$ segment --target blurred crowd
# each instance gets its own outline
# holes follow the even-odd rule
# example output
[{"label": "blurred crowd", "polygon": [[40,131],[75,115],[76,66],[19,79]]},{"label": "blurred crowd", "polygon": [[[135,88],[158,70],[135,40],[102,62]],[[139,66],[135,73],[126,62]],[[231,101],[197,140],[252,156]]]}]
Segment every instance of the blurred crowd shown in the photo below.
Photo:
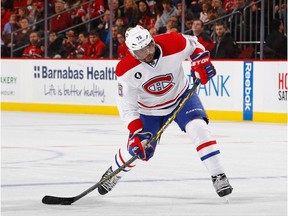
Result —
[{"label": "blurred crowd", "polygon": [[[238,26],[233,26],[229,29],[227,23],[220,20],[210,25],[211,21],[229,14],[242,10],[249,4],[252,13],[258,10],[257,4],[253,4],[254,0],[185,0],[185,8],[182,4],[182,0],[162,0],[158,1],[146,0],[112,0],[112,6],[109,0],[61,0],[49,0],[47,5],[40,0],[1,0],[1,57],[28,58],[66,58],[89,59],[109,58],[118,59],[123,58],[128,50],[125,44],[125,32],[127,28],[140,25],[149,30],[152,36],[172,32],[183,32],[190,35],[197,36],[199,41],[211,54],[211,58],[224,59],[230,59],[245,58],[249,49],[244,50],[239,46],[237,37],[232,33]],[[265,49],[272,59],[287,59],[287,38],[284,32],[283,17],[287,19],[287,3],[276,2],[273,9],[276,15],[271,20],[271,29],[267,35]],[[49,35],[48,40],[44,44],[44,38]],[[47,51],[45,56],[45,44],[48,44]],[[45,23],[45,12],[49,18]],[[184,19],[184,25],[180,22]]]}]

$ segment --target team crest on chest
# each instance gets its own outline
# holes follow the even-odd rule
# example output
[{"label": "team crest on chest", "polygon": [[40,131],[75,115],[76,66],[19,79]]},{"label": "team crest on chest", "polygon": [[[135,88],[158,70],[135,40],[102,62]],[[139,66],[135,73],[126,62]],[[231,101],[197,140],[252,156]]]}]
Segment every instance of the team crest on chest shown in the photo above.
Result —
[{"label": "team crest on chest", "polygon": [[145,83],[143,85],[144,90],[149,93],[155,95],[160,96],[165,94],[172,89],[175,84],[173,82],[173,75],[171,74],[165,74],[167,75],[163,75],[155,77],[152,78]]}]

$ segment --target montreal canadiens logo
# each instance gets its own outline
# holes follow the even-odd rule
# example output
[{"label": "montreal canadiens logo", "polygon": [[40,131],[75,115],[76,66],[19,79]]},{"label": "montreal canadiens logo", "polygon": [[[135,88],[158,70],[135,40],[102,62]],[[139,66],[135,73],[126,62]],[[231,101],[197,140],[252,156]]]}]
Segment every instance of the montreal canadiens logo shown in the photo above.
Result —
[{"label": "montreal canadiens logo", "polygon": [[171,74],[165,74],[167,75],[163,75],[155,77],[151,79],[145,83],[143,85],[144,90],[149,93],[155,95],[163,95],[167,93],[175,84],[171,81],[173,81],[173,75]]}]

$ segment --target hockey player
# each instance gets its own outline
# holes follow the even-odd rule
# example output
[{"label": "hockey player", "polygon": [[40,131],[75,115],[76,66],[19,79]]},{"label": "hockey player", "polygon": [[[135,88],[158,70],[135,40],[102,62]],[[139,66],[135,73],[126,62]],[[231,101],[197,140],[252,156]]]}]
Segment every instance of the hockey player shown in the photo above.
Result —
[{"label": "hockey player", "polygon": [[[122,165],[133,156],[137,154],[139,158],[144,161],[148,161],[154,154],[158,141],[145,146],[149,141],[166,122],[181,101],[186,96],[189,87],[189,83],[183,71],[182,63],[186,58],[192,61],[191,71],[193,78],[199,77],[204,86],[216,73],[215,69],[210,60],[209,52],[197,41],[197,37],[185,35],[178,33],[171,33],[159,35],[152,38],[148,31],[140,26],[136,26],[127,30],[125,35],[126,39],[125,43],[129,49],[130,53],[117,64],[116,73],[118,80],[118,89],[117,104],[120,114],[121,119],[126,123],[129,131],[129,136],[127,146],[120,148],[116,155],[111,167],[105,172],[102,178],[106,177]],[[229,183],[220,160],[220,152],[216,141],[211,135],[208,125],[208,117],[197,94],[193,94],[178,114],[175,121],[182,131],[186,132],[195,146],[201,160],[203,162],[212,178],[213,185],[218,195],[222,197],[231,193],[233,189]],[[109,192],[114,187],[125,172],[129,172],[136,164],[137,160],[127,167],[120,173],[106,181],[98,189],[99,193],[103,195]]]}]

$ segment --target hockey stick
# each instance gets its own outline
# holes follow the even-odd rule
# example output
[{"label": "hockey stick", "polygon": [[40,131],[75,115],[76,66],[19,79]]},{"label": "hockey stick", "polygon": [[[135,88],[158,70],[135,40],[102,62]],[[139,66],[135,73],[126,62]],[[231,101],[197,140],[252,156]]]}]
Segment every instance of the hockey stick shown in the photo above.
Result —
[{"label": "hockey stick", "polygon": [[[63,197],[51,196],[47,195],[43,197],[42,202],[42,203],[52,205],[70,205],[76,201],[80,199],[94,190],[104,183],[108,180],[112,178],[122,171],[131,164],[138,158],[138,155],[134,155],[133,157],[129,159],[126,163],[121,166],[105,178],[101,179],[98,183],[94,184],[94,185],[78,195],[73,197]],[[183,108],[187,101],[193,94],[198,86],[200,82],[201,81],[197,78],[193,86],[189,91],[187,95],[181,102],[176,109],[173,114],[167,121],[159,130],[155,136],[150,140],[151,141],[145,145],[147,145],[154,142],[158,140],[164,131],[175,119],[178,114],[182,108]]]}]

